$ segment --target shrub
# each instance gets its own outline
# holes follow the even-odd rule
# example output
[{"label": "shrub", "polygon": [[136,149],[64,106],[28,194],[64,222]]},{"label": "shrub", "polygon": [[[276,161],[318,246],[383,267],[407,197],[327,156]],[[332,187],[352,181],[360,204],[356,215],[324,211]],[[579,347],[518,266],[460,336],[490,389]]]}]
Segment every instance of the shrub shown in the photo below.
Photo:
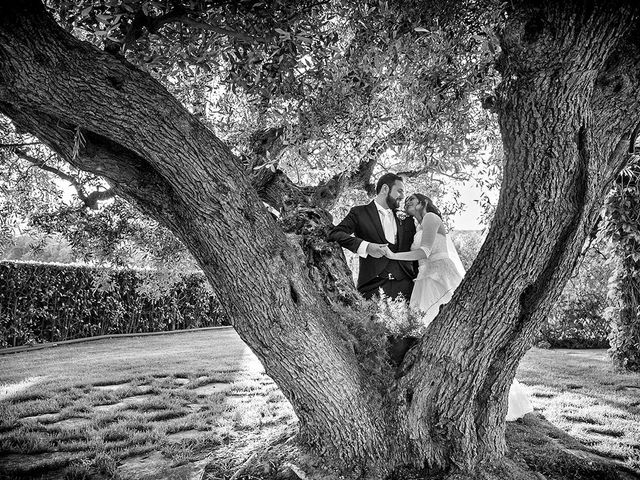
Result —
[{"label": "shrub", "polygon": [[195,273],[167,277],[165,273],[145,270],[117,269],[37,263],[0,262],[0,347],[17,346],[31,343],[50,342],[108,334],[153,332],[210,326],[225,324],[219,304],[213,295],[203,274]]},{"label": "shrub", "polygon": [[540,332],[539,343],[547,345],[551,348],[605,348],[609,347],[608,338],[610,330],[610,323],[605,314],[607,303],[607,282],[611,272],[611,268],[601,250],[605,248],[604,242],[596,242],[586,251],[581,263],[576,269],[550,313]]},{"label": "shrub", "polygon": [[615,365],[628,371],[640,372],[640,212],[640,160],[635,155],[620,174],[605,206],[605,215],[604,230],[611,240],[616,261],[616,268],[611,279],[609,295],[613,305],[607,312],[612,324],[612,331],[610,337],[611,348],[609,353]]},{"label": "shrub", "polygon": [[616,268],[610,282],[609,296],[613,305],[607,309],[606,315],[612,326],[609,338],[611,347],[609,353],[615,365],[620,368],[635,372],[640,372],[640,279],[638,275],[640,271],[640,261],[636,261],[631,255],[623,258],[618,258]]},{"label": "shrub", "polygon": [[541,342],[546,342],[550,348],[608,348],[608,337],[611,325],[604,315],[603,295],[592,296],[584,294],[574,298],[561,297],[541,330]]}]

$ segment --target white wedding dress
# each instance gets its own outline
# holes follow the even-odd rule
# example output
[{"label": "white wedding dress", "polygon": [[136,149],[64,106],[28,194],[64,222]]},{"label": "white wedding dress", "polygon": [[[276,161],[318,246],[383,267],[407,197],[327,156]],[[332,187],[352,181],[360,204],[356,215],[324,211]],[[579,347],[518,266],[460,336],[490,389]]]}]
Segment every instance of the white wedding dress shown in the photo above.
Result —
[{"label": "white wedding dress", "polygon": [[[450,238],[446,233],[440,217],[432,213],[427,213],[418,227],[410,250],[422,249],[427,254],[427,258],[418,261],[419,268],[409,304],[411,309],[419,311],[422,316],[422,323],[426,326],[432,322],[438,314],[440,307],[452,298],[453,293],[462,280],[465,271],[454,245]],[[509,390],[507,421],[513,421],[534,410],[524,387],[515,378]]]},{"label": "white wedding dress", "polygon": [[440,306],[448,302],[452,297],[454,291],[460,283],[465,272],[456,250],[445,230],[441,220],[438,216],[432,213],[427,213],[423,219],[422,225],[418,227],[410,250],[423,249],[428,257],[418,261],[419,268],[409,305],[411,309],[420,311],[423,315],[422,320],[425,326],[429,324],[437,316]]}]

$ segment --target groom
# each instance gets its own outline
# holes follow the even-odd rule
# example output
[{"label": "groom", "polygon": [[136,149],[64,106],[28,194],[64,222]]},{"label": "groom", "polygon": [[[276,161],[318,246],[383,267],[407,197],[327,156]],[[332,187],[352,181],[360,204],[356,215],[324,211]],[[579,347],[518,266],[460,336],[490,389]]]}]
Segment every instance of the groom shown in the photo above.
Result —
[{"label": "groom", "polygon": [[392,260],[383,255],[383,247],[387,245],[392,252],[403,252],[409,250],[416,230],[412,217],[402,221],[394,214],[404,196],[404,186],[402,177],[392,173],[387,173],[378,180],[376,187],[376,197],[370,204],[353,207],[342,221],[330,230],[328,240],[337,242],[343,247],[360,255],[357,289],[367,299],[371,299],[381,288],[387,297],[394,298],[401,293],[407,301],[411,295],[415,274],[413,262]]}]

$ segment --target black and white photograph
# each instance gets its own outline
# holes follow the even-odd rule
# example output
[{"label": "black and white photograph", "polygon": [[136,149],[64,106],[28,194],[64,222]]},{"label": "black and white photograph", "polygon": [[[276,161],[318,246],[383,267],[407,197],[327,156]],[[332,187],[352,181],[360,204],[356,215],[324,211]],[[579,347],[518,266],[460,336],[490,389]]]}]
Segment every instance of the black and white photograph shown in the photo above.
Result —
[{"label": "black and white photograph", "polygon": [[640,480],[640,1],[621,0],[0,0],[0,480]]}]

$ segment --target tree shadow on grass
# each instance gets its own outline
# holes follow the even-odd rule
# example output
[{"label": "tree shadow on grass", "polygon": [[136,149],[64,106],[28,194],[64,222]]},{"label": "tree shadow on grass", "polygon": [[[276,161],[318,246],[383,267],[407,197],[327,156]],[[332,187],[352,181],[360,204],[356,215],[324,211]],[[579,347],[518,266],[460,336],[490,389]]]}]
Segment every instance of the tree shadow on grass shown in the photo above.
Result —
[{"label": "tree shadow on grass", "polygon": [[[21,368],[24,375],[44,374],[52,380],[46,385],[27,385],[4,402],[15,410],[15,419],[0,436],[0,474],[29,478],[33,475],[63,470],[79,465],[83,470],[94,470],[98,452],[111,456],[110,464],[114,469],[128,457],[156,451],[166,454],[169,461],[184,462],[199,459],[201,453],[212,448],[211,438],[218,444],[235,430],[260,428],[267,418],[264,411],[252,411],[244,401],[262,396],[266,405],[270,397],[271,383],[257,359],[232,330],[214,331],[182,333],[174,335],[108,340],[22,353],[2,358],[4,363],[10,370],[14,365]],[[68,398],[67,413],[83,417],[92,436],[80,436],[69,444],[69,428],[46,429],[39,419],[32,420],[34,431],[27,431],[22,418],[28,413],[41,414],[45,403],[60,396]],[[22,447],[26,433],[46,441],[46,446],[37,452]],[[142,449],[128,446],[136,438]],[[57,420],[63,417],[60,404],[56,411]],[[189,430],[194,438],[180,438]],[[137,424],[142,422],[146,428],[140,432]],[[33,403],[34,413],[24,410]]]},{"label": "tree shadow on grass", "polygon": [[597,454],[574,438],[539,415],[535,414],[528,414],[522,419],[507,424],[506,437],[510,457],[515,461],[524,462],[533,470],[549,478],[557,479],[586,480],[623,480],[640,479],[640,471],[634,470],[614,459]]}]

